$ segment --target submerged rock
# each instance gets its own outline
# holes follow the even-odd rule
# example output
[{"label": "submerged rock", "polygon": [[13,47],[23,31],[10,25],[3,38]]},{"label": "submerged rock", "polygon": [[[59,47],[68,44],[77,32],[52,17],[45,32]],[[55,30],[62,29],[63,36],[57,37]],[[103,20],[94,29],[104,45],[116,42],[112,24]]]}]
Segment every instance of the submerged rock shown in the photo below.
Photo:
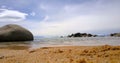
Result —
[{"label": "submerged rock", "polygon": [[4,42],[13,41],[29,41],[33,40],[33,34],[31,32],[24,28],[18,25],[13,24],[9,24],[7,25],[6,25],[0,28],[0,42]]}]

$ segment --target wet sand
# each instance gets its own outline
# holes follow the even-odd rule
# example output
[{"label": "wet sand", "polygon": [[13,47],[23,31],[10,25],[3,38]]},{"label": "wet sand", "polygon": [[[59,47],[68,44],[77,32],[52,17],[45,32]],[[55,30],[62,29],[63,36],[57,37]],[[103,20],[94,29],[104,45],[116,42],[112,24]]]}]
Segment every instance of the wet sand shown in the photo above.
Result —
[{"label": "wet sand", "polygon": [[31,47],[25,46],[14,46],[4,47],[0,47],[0,63],[120,63],[120,46],[112,46],[108,45],[105,45],[101,46],[67,46],[51,47],[44,47],[36,49],[28,49]]}]

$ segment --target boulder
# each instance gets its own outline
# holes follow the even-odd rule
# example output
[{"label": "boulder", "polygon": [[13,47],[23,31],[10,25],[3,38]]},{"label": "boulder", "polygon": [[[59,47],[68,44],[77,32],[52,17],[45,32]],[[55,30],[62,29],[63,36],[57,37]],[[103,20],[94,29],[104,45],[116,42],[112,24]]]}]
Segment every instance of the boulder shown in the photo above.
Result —
[{"label": "boulder", "polygon": [[110,36],[115,37],[120,37],[120,33],[112,33],[114,34],[110,34]]},{"label": "boulder", "polygon": [[13,41],[29,41],[33,40],[33,34],[31,32],[24,28],[18,25],[14,24],[9,24],[7,25],[6,25],[0,28],[0,42],[4,42]]}]

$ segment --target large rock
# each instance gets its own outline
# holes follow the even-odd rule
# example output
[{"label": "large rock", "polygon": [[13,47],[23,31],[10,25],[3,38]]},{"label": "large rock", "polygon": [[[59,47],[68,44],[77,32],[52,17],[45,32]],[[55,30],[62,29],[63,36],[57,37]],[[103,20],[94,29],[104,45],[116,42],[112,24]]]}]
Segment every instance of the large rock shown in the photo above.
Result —
[{"label": "large rock", "polygon": [[14,41],[29,41],[33,40],[33,36],[31,32],[24,28],[18,25],[13,24],[9,24],[9,25],[4,26],[0,28],[0,42]]},{"label": "large rock", "polygon": [[115,37],[120,37],[120,33],[114,33],[112,34],[109,35]]}]

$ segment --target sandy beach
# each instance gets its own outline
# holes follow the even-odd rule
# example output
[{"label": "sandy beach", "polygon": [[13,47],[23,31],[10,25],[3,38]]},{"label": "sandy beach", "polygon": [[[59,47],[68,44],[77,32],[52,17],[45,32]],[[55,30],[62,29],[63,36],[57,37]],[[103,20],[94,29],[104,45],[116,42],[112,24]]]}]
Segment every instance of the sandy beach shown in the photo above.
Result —
[{"label": "sandy beach", "polygon": [[105,45],[101,46],[67,46],[51,47],[44,47],[36,49],[29,49],[29,47],[21,46],[14,46],[4,47],[0,47],[0,63],[120,63],[120,46],[112,46],[108,45]]}]

